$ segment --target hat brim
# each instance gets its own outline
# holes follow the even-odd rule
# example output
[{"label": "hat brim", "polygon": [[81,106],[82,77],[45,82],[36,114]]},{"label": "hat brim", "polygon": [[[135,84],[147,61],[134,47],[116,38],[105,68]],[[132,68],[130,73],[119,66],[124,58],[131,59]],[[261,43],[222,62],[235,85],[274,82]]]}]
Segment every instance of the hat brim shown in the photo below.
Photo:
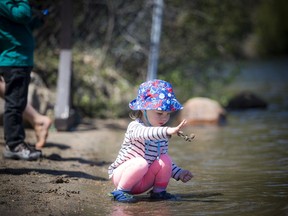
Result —
[{"label": "hat brim", "polygon": [[140,101],[137,101],[137,99],[132,100],[129,104],[130,109],[135,110],[158,110],[170,112],[173,111],[177,111],[183,109],[183,107],[179,101],[177,99],[173,98],[174,99],[169,100],[169,104],[165,103],[163,103],[160,107],[158,103],[151,103],[153,102],[147,103],[144,104],[144,103]]}]

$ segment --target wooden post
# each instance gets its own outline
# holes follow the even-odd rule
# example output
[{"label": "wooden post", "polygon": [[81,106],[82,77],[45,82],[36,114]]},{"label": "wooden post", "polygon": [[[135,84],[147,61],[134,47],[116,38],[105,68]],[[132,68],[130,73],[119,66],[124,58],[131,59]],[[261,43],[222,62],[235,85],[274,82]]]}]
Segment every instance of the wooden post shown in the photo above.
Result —
[{"label": "wooden post", "polygon": [[57,130],[68,130],[71,126],[72,122],[71,115],[70,110],[71,112],[71,98],[70,94],[71,88],[72,66],[71,68],[72,56],[71,48],[72,46],[72,25],[73,21],[72,14],[72,5],[71,0],[62,0],[61,13],[61,18],[60,43],[60,59],[58,71],[57,90],[56,103],[54,113],[55,111],[55,126]]}]

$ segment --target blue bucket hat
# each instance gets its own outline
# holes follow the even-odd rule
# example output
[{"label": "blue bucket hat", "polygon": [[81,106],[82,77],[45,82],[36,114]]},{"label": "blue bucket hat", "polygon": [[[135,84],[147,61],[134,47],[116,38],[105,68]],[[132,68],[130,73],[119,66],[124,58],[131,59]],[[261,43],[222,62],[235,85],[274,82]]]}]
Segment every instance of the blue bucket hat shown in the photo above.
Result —
[{"label": "blue bucket hat", "polygon": [[151,110],[172,111],[176,111],[182,109],[183,109],[183,107],[177,100],[173,91],[172,86],[171,84],[165,81],[156,79],[152,80],[142,83],[139,88],[137,98],[133,100],[129,103],[129,107],[133,110]]}]

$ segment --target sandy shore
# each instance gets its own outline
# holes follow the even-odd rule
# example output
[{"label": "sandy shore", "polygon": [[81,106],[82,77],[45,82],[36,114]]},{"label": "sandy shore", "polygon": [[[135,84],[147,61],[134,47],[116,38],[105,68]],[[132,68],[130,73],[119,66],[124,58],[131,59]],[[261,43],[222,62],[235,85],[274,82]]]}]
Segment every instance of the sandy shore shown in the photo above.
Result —
[{"label": "sandy shore", "polygon": [[[59,132],[54,129],[50,130],[46,146],[43,150],[43,158],[38,161],[24,161],[6,160],[0,157],[0,211],[2,216],[7,215],[84,215],[80,203],[93,206],[95,201],[95,197],[107,199],[107,193],[112,187],[111,182],[108,181],[107,168],[115,156],[119,148],[118,144],[122,141],[123,133],[127,125],[128,120],[98,120],[90,121],[80,125],[73,132]],[[35,142],[34,130],[27,128],[26,133],[28,142]],[[1,155],[4,147],[3,130],[1,126],[0,131],[1,143],[0,147]]]}]

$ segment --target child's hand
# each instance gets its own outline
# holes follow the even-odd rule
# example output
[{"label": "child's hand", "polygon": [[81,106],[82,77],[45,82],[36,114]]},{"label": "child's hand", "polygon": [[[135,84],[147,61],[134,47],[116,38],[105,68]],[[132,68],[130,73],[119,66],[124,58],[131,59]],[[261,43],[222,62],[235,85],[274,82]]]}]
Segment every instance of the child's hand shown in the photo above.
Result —
[{"label": "child's hand", "polygon": [[183,182],[185,183],[192,179],[193,175],[190,171],[186,170],[182,170],[179,176],[179,179]]},{"label": "child's hand", "polygon": [[187,122],[185,119],[181,121],[181,122],[178,126],[174,127],[169,127],[167,131],[168,135],[172,135],[177,133],[179,130],[180,132],[180,130]]}]

